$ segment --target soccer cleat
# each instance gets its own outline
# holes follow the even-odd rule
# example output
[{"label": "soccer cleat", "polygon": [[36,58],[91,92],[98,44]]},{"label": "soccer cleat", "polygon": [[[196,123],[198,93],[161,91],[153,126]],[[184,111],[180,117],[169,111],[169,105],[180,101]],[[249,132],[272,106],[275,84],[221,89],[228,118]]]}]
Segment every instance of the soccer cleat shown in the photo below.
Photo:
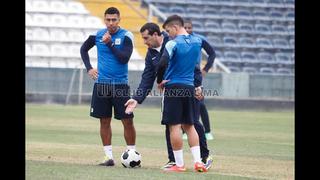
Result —
[{"label": "soccer cleat", "polygon": [[104,159],[104,161],[98,165],[102,166],[114,166],[115,165],[114,160],[109,158],[110,157],[105,156]]},{"label": "soccer cleat", "polygon": [[189,139],[188,138],[186,133],[183,133],[182,135],[182,139],[185,140]]},{"label": "soccer cleat", "polygon": [[206,169],[209,170],[211,167],[213,163],[213,159],[211,155],[210,155],[206,158],[202,159],[202,163],[203,162]]},{"label": "soccer cleat", "polygon": [[177,164],[173,161],[170,161],[166,163],[162,168],[163,169],[171,168],[173,166]]},{"label": "soccer cleat", "polygon": [[209,132],[207,133],[205,133],[206,140],[213,140],[214,139],[213,135]]},{"label": "soccer cleat", "polygon": [[183,166],[184,167],[179,167],[175,165],[174,165],[169,168],[164,169],[164,171],[169,172],[185,172],[186,170],[187,169]]},{"label": "soccer cleat", "polygon": [[194,165],[194,170],[198,172],[207,172],[207,170],[205,166],[202,162],[196,162]]}]

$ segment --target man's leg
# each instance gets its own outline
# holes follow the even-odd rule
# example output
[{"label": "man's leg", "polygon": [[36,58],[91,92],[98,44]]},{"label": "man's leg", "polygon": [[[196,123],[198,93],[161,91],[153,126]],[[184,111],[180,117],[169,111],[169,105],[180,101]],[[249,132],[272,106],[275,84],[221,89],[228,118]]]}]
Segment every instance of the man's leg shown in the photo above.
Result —
[{"label": "man's leg", "polygon": [[167,124],[166,127],[165,131],[166,137],[167,149],[169,162],[175,162],[173,151],[171,144],[170,137],[170,132],[169,127]]},{"label": "man's leg", "polygon": [[111,122],[111,118],[100,118],[100,134],[103,146],[104,146],[104,151],[106,156],[104,162],[98,165],[109,166],[114,166],[114,164],[112,152],[112,147],[111,143],[112,135]]},{"label": "man's leg", "polygon": [[128,149],[135,149],[135,147],[136,133],[134,125],[133,120],[132,118],[125,118],[121,120],[124,128],[124,136],[127,146],[129,146]]},{"label": "man's leg", "polygon": [[183,143],[180,132],[181,128],[181,125],[179,124],[175,125],[169,125],[170,135],[170,139],[172,147],[175,160],[176,164],[176,166],[180,167],[184,167],[183,152]]},{"label": "man's leg", "polygon": [[205,129],[205,133],[210,133],[211,129],[210,128],[210,124],[208,112],[203,100],[201,101],[200,102],[200,111],[201,119],[203,123],[203,125]]}]

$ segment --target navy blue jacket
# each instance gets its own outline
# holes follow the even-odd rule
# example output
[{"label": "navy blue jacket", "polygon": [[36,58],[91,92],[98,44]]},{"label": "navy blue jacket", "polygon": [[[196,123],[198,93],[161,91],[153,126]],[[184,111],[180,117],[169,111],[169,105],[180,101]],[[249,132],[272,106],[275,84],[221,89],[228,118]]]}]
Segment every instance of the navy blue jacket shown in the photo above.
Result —
[{"label": "navy blue jacket", "polygon": [[[142,74],[142,78],[138,88],[137,91],[133,97],[133,99],[137,100],[138,103],[141,104],[147,96],[150,91],[152,90],[154,82],[157,76],[157,69],[159,61],[165,47],[165,45],[170,39],[170,37],[165,32],[161,32],[164,37],[160,52],[154,49],[150,48],[148,48],[147,54],[145,60],[145,66],[144,70]],[[202,77],[201,73],[200,66],[195,67],[195,78],[194,83],[195,87],[201,86],[202,82]]]}]

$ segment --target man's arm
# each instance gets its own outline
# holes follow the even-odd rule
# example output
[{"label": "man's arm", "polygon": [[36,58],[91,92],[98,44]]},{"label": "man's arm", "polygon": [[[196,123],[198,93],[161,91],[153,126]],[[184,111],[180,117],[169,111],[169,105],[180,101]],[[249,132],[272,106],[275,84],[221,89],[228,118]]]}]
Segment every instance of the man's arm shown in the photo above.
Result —
[{"label": "man's arm", "polygon": [[83,43],[80,49],[80,52],[82,60],[86,68],[86,69],[88,73],[91,68],[92,70],[92,65],[91,65],[89,56],[88,52],[95,44],[95,40],[96,36],[92,35],[90,35],[87,40]]},{"label": "man's arm", "polygon": [[137,90],[136,95],[132,98],[134,99],[140,104],[142,103],[150,91],[152,90],[153,86],[156,76],[156,71],[151,58],[152,58],[149,53],[146,55],[145,62],[145,67],[143,72],[141,81]]},{"label": "man's arm", "polygon": [[167,67],[167,65],[169,61],[169,56],[170,58],[168,51],[165,49],[163,53],[157,66],[157,83],[160,84],[163,80],[164,77],[163,77]]},{"label": "man's arm", "polygon": [[107,43],[106,44],[111,50],[115,56],[116,56],[120,63],[124,64],[128,63],[129,60],[132,54],[133,50],[133,43],[131,39],[125,35],[123,47],[124,48],[120,49],[115,48],[114,42],[110,41]]},{"label": "man's arm", "polygon": [[202,69],[207,72],[209,71],[209,70],[212,66],[214,62],[215,56],[216,58],[215,52],[212,46],[204,39],[202,39],[202,47],[206,52],[208,55],[207,62],[204,68]]}]

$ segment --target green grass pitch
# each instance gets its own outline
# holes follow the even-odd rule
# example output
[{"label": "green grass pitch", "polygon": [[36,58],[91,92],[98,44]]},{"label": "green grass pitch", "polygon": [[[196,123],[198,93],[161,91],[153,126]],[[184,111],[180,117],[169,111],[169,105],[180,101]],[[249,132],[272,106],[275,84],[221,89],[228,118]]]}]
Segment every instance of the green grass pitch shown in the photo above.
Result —
[{"label": "green grass pitch", "polygon": [[286,111],[268,112],[248,110],[237,111],[218,109],[209,109],[209,114],[211,121],[211,127],[214,132],[215,139],[208,142],[209,149],[214,151],[214,164],[208,173],[197,173],[192,171],[192,158],[186,141],[184,141],[184,156],[187,172],[183,173],[165,173],[159,168],[167,162],[166,144],[164,133],[164,126],[160,125],[160,108],[154,108],[138,107],[135,112],[135,124],[137,135],[136,145],[137,149],[142,155],[142,168],[134,169],[123,168],[120,162],[120,155],[126,149],[121,121],[112,120],[112,128],[113,134],[112,143],[116,166],[108,168],[96,166],[102,160],[104,155],[99,133],[99,121],[89,116],[89,105],[72,106],[52,105],[26,104],[26,179],[34,180],[41,179],[75,179],[79,180],[96,179],[146,179],[195,179],[199,180],[206,179],[294,179],[294,111]]}]

